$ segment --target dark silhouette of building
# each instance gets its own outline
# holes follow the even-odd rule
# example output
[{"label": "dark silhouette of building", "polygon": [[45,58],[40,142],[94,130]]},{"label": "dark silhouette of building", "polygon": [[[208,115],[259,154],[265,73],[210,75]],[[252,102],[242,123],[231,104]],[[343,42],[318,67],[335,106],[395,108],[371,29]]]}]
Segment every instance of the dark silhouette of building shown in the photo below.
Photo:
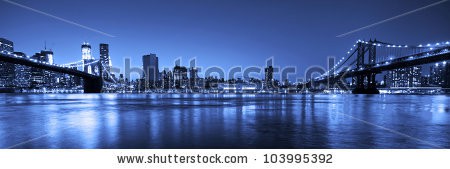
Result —
[{"label": "dark silhouette of building", "polygon": [[274,87],[273,82],[273,76],[274,68],[271,66],[267,66],[269,67],[265,68],[265,79],[266,87],[268,88],[272,88]]},{"label": "dark silhouette of building", "polygon": [[189,70],[189,80],[190,88],[192,89],[200,87],[198,85],[199,78],[198,75],[198,69],[194,67],[191,67]]},{"label": "dark silhouette of building", "polygon": [[161,86],[165,89],[170,89],[174,87],[173,80],[173,73],[169,70],[163,70],[162,75],[162,84]]},{"label": "dark silhouette of building", "polygon": [[143,61],[144,77],[144,78],[146,82],[146,88],[150,87],[151,88],[155,88],[156,82],[158,81],[159,77],[158,56],[157,58],[156,54],[148,54],[150,55],[145,55],[142,57]]},{"label": "dark silhouette of building", "polygon": [[448,67],[447,64],[442,64],[436,63],[435,65],[430,67],[430,85],[435,86],[444,87],[446,82],[446,73],[447,75],[446,67]]}]

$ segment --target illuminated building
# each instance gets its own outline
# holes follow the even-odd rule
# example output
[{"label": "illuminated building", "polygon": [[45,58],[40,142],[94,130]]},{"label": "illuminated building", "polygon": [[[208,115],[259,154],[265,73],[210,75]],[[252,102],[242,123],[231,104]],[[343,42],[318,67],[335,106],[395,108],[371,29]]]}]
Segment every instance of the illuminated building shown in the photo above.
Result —
[{"label": "illuminated building", "polygon": [[[0,87],[12,87],[14,86],[15,72],[15,65],[13,64],[0,61]],[[13,46],[14,46],[13,42],[3,38],[0,38],[0,52],[10,54],[15,51]]]},{"label": "illuminated building", "polygon": [[143,61],[144,77],[144,79],[148,82],[146,86],[147,87],[155,87],[156,82],[159,80],[159,76],[158,57],[155,55],[157,54],[148,54],[150,55],[145,55],[142,57]]}]

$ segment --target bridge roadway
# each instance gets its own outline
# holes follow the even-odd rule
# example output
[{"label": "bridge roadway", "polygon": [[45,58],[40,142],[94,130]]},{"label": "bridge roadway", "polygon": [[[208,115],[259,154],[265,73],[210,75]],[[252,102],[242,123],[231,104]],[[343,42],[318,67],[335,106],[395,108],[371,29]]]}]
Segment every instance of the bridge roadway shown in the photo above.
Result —
[{"label": "bridge roadway", "polygon": [[72,75],[83,78],[83,82],[84,92],[87,93],[100,93],[102,89],[103,83],[103,81],[101,75],[102,71],[100,71],[100,76],[94,75],[81,71],[65,67],[62,67],[41,62],[33,60],[27,58],[17,57],[11,54],[0,53],[0,61],[16,64],[18,64],[41,69],[48,70],[61,73]]},{"label": "bridge roadway", "polygon": [[[391,60],[387,62],[381,63],[376,64],[378,65],[370,65],[366,64],[364,69],[360,70],[356,70],[354,69],[347,71],[340,72],[331,78],[347,78],[354,77],[358,75],[363,75],[373,73],[381,73],[382,71],[386,71],[395,69],[404,68],[421,65],[426,64],[439,62],[446,61],[450,60],[450,47],[448,47],[433,51],[436,53],[428,52],[423,52],[431,54],[429,55],[419,54],[408,56],[403,57]],[[313,81],[317,82],[322,83],[327,81],[327,76]]]}]

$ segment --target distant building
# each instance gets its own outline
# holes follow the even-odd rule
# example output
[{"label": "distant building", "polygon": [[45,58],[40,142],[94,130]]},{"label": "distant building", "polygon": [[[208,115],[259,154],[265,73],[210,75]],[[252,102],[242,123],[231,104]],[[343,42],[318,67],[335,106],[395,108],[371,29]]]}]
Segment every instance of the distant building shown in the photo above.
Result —
[{"label": "distant building", "polygon": [[189,70],[189,78],[190,88],[192,89],[198,87],[199,87],[199,81],[198,83],[199,78],[198,73],[198,68],[191,67]]},{"label": "distant building", "polygon": [[265,79],[266,87],[268,88],[272,88],[274,87],[273,82],[273,76],[274,68],[271,66],[267,66],[269,67],[265,68]]},{"label": "distant building", "polygon": [[[44,70],[44,81],[45,85],[44,86],[48,87],[52,87],[56,85],[58,73],[52,71],[46,70]],[[45,49],[40,52],[41,57],[39,61],[45,62],[49,64],[53,64],[54,62],[54,55],[53,51],[47,50]]]},{"label": "distant building", "polygon": [[402,68],[389,71],[388,72],[385,76],[384,80],[386,84],[386,87],[390,88],[401,87],[421,87],[422,71],[422,67],[420,66],[413,66],[415,67]]},{"label": "distant building", "polygon": [[[31,69],[30,67],[18,64],[16,65],[15,66],[15,83],[16,87],[23,88],[29,88],[30,86],[31,73]],[[25,53],[19,52],[13,52],[19,57],[25,58],[27,57]]]},{"label": "distant building", "polygon": [[[10,63],[0,61],[0,87],[14,87],[15,71],[15,65]],[[12,54],[14,51],[14,46],[13,42],[3,38],[0,38],[0,52],[8,54]]]},{"label": "distant building", "polygon": [[156,83],[159,79],[159,75],[158,58],[156,55],[157,54],[148,54],[150,55],[145,55],[142,57],[143,61],[144,77],[144,79],[149,83],[145,83],[147,84],[146,87],[149,87],[154,88],[156,84]]},{"label": "distant building", "polygon": [[94,74],[95,72],[95,66],[92,64],[91,63],[95,61],[91,51],[91,47],[88,42],[87,44],[86,42],[81,45],[82,57],[84,72],[91,74]]},{"label": "distant building", "polygon": [[448,62],[446,61],[441,64],[440,63],[436,63],[435,65],[430,67],[430,85],[435,86],[443,87],[446,88],[450,88],[450,64],[446,63]]},{"label": "distant building", "polygon": [[165,89],[170,89],[174,87],[173,84],[173,75],[171,71],[169,70],[163,70],[161,78],[162,80],[162,84],[161,86]]},{"label": "distant building", "polygon": [[178,66],[178,65],[173,68],[173,76],[175,84],[175,88],[186,88],[188,84],[188,77],[187,68],[183,66]]},{"label": "distant building", "polygon": [[100,61],[104,67],[106,71],[110,71],[112,66],[111,57],[109,55],[109,45],[104,43],[101,43],[100,46]]},{"label": "distant building", "polygon": [[[45,84],[45,80],[44,76],[45,74],[44,70],[39,68],[33,67],[31,67],[30,74],[30,82],[31,88],[43,88]],[[39,61],[43,61],[43,55],[42,57],[41,53],[37,53],[32,56],[31,55],[31,59],[33,59]]]}]

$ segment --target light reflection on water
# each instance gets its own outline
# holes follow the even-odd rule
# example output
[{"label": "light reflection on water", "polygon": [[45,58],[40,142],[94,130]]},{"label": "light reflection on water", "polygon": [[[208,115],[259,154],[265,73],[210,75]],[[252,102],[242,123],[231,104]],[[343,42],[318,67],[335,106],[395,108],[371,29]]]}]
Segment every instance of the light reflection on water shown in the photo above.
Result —
[{"label": "light reflection on water", "polygon": [[208,95],[160,94],[145,95],[127,94],[50,94],[44,95],[0,94],[0,148],[434,148],[439,147],[450,148],[450,96],[378,95],[367,96],[361,95],[242,95],[236,94],[228,95],[212,94]]}]

